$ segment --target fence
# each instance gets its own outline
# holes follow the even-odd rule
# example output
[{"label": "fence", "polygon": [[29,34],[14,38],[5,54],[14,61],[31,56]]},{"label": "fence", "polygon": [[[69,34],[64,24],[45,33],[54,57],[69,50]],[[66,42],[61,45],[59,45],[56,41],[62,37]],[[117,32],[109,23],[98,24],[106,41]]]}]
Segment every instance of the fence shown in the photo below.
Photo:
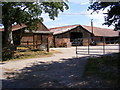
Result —
[{"label": "fence", "polygon": [[[21,40],[20,45],[15,45],[15,47],[24,47],[31,49],[48,49],[49,47],[48,48],[48,43],[44,42],[39,41],[41,40],[35,40],[37,41],[32,42],[34,41],[22,41]],[[17,49],[18,48],[16,48],[16,49]]]},{"label": "fence", "polygon": [[[108,40],[107,42],[105,37],[104,37],[101,39],[99,39],[95,37],[90,37],[92,38],[83,38],[74,40],[73,45],[76,46],[76,53],[77,57],[79,55],[99,55],[111,53],[118,53],[119,51],[119,49],[118,38],[117,38],[113,40]],[[84,43],[87,43],[86,46],[83,46]]]},{"label": "fence", "polygon": [[39,47],[42,43],[38,40],[34,41],[21,41],[21,45],[20,46],[30,47],[37,48],[38,48],[38,45]]}]

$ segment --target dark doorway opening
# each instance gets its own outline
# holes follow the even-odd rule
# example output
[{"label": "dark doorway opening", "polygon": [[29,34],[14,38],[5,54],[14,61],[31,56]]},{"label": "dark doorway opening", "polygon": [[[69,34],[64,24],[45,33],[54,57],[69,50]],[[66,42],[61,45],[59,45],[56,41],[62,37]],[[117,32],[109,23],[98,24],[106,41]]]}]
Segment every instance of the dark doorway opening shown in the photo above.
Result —
[{"label": "dark doorway opening", "polygon": [[105,38],[106,44],[118,44],[118,37],[107,37]]},{"label": "dark doorway opening", "polygon": [[82,41],[83,35],[81,32],[71,32],[70,35],[70,42],[72,42],[72,46],[78,45],[82,45]]}]

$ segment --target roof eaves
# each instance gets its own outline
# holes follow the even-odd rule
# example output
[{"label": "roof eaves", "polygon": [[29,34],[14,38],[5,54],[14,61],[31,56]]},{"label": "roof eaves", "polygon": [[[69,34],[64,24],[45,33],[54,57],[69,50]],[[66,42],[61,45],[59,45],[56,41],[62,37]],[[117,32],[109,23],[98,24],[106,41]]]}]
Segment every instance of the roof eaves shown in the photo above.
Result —
[{"label": "roof eaves", "polygon": [[25,30],[26,33],[32,33],[45,34],[52,34],[52,32],[48,31],[33,31]]}]

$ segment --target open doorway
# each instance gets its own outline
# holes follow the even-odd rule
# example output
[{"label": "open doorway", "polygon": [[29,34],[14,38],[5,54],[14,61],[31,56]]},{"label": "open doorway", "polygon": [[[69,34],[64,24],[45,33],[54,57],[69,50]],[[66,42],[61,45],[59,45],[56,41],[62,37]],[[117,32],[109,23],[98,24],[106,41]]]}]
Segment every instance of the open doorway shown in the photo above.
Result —
[{"label": "open doorway", "polygon": [[78,45],[82,45],[82,39],[80,38],[83,38],[83,34],[80,32],[71,32],[70,35],[70,42],[72,42],[72,46]]}]

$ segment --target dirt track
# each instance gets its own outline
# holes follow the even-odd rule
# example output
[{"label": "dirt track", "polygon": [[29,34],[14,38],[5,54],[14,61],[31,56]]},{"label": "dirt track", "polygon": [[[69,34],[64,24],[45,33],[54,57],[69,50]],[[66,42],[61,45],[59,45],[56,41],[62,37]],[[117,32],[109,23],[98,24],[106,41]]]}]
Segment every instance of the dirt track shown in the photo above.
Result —
[{"label": "dirt track", "polygon": [[[15,61],[12,61],[5,63],[2,64],[3,74],[4,74],[2,78],[3,80],[3,87],[6,88],[31,88],[54,87],[60,88],[61,87],[98,87],[101,85],[102,85],[100,81],[95,83],[90,83],[94,81],[85,81],[82,77],[84,69],[88,56],[84,55],[82,55],[76,58],[75,49],[75,47],[71,47],[73,48],[53,48],[53,50],[57,50],[63,53],[60,53],[54,54],[52,57],[38,58]],[[13,77],[15,78],[12,78]]]}]

